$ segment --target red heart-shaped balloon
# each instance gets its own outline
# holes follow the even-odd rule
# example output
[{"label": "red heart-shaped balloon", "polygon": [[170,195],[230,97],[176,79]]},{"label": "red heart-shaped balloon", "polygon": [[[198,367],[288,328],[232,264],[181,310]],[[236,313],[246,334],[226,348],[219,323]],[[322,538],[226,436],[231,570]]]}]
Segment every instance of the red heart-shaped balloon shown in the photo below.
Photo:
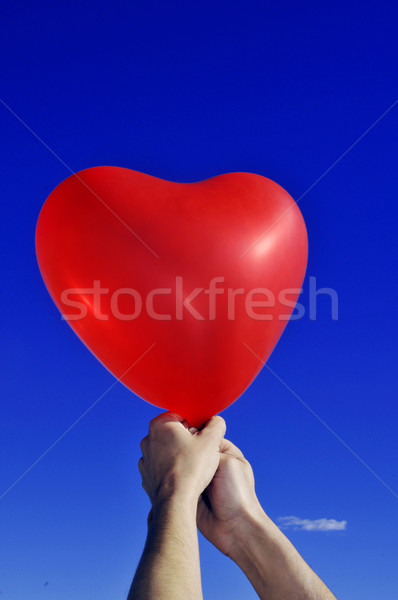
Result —
[{"label": "red heart-shaped balloon", "polygon": [[66,179],[48,197],[40,214],[36,235],[36,251],[42,276],[52,298],[75,332],[97,358],[134,393],[154,405],[181,414],[192,426],[199,426],[234,402],[252,382],[273,350],[291,314],[304,278],[307,259],[307,235],[302,215],[291,197],[277,184],[261,176],[247,173],[230,173],[193,184],[174,183],[123,168],[99,167],[84,170]]}]

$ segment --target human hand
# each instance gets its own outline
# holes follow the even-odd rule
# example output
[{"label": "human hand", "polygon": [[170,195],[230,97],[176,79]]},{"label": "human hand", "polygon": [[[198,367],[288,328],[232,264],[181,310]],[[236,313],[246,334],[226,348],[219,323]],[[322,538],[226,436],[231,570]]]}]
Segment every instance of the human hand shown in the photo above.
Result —
[{"label": "human hand", "polygon": [[149,427],[149,433],[141,442],[142,456],[138,465],[142,478],[143,486],[149,497],[154,508],[164,500],[176,495],[183,497],[196,504],[200,495],[211,481],[218,466],[220,458],[220,445],[226,430],[225,421],[220,417],[212,417],[200,431],[189,427],[188,423],[179,416],[173,413],[167,412],[160,415],[151,421]]},{"label": "human hand", "polygon": [[202,494],[198,505],[197,520],[198,528],[204,536],[224,554],[233,558],[234,550],[239,540],[239,536],[244,540],[246,526],[252,518],[265,516],[255,492],[253,471],[249,463],[239,449],[230,441],[222,439],[220,449],[221,454],[218,467],[210,484]]},{"label": "human hand", "polygon": [[300,597],[310,600],[336,600],[332,593],[306,563],[286,537],[264,512],[255,494],[253,470],[238,448],[228,440],[223,438],[220,449],[221,454],[218,468],[210,484],[202,494],[198,505],[197,524],[203,535],[222,552],[236,562],[245,574],[262,600],[292,600]]}]

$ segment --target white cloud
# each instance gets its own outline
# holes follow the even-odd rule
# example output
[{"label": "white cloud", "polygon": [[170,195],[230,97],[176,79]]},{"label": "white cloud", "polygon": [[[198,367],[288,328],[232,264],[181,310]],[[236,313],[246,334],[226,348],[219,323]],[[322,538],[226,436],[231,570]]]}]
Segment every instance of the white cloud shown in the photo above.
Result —
[{"label": "white cloud", "polygon": [[293,516],[288,516],[286,517],[279,517],[278,520],[281,529],[289,529],[311,531],[321,531],[323,532],[328,531],[345,530],[347,525],[347,520],[339,521],[332,519],[323,518],[314,520],[307,519],[303,519]]}]

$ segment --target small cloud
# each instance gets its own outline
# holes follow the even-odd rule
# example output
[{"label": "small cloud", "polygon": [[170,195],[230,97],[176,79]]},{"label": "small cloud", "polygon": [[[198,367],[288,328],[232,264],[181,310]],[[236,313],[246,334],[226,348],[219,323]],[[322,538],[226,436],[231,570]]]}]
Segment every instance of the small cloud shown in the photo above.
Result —
[{"label": "small cloud", "polygon": [[279,517],[278,522],[281,529],[289,529],[311,531],[323,531],[321,532],[330,531],[345,530],[347,525],[347,520],[339,521],[332,519],[323,518],[314,520],[307,519],[303,519],[293,516],[288,516],[286,517]]}]

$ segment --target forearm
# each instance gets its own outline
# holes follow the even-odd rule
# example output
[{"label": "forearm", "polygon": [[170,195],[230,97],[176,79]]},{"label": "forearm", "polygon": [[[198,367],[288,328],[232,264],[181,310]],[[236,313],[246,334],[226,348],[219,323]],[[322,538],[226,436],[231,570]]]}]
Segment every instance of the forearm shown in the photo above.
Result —
[{"label": "forearm", "polygon": [[138,567],[129,593],[128,600],[192,600],[203,600],[201,585],[198,540],[196,524],[196,515],[197,503],[186,498],[172,497],[163,501],[153,508],[153,514],[148,529],[148,533],[144,551]]},{"label": "forearm", "polygon": [[255,589],[261,600],[335,600],[335,598],[319,578],[305,562],[293,546],[273,522],[267,517],[263,511],[259,511],[256,515],[248,518],[236,532],[236,543],[231,557],[238,565],[246,575]]}]

